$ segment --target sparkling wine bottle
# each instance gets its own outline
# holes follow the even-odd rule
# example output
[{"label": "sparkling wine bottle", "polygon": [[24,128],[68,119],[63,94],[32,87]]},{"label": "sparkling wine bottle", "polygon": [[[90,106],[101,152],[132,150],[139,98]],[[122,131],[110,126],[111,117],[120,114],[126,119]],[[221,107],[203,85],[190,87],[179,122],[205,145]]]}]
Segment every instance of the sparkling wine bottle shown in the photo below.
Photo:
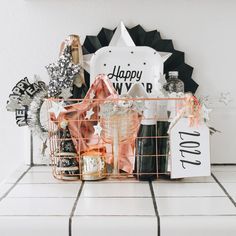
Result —
[{"label": "sparkling wine bottle", "polygon": [[[168,170],[168,162],[170,150],[169,147],[169,137],[167,131],[168,131],[171,120],[175,117],[177,113],[177,109],[176,109],[179,104],[175,101],[171,99],[168,103],[167,107],[168,121],[158,121],[157,124],[157,134],[160,138],[158,140],[158,169],[159,177],[162,178],[170,178],[170,173]],[[170,71],[168,75],[167,83],[164,85],[164,89],[166,90],[169,95],[170,98],[172,93],[184,93],[184,84],[178,77],[178,71]]]},{"label": "sparkling wine bottle", "polygon": [[[80,37],[77,35],[69,35],[66,41],[69,41],[70,46],[71,50],[72,63],[76,65],[81,64],[83,64],[83,58],[82,47],[80,41]],[[72,98],[81,98],[85,97],[86,94],[88,89],[85,85],[85,72],[82,67],[81,67],[78,75],[76,75],[73,81],[73,85]],[[61,54],[65,46],[65,40],[61,45],[61,50],[60,54]]]},{"label": "sparkling wine bottle", "polygon": [[155,179],[157,176],[157,153],[156,130],[156,116],[155,118],[156,110],[156,101],[146,101],[145,104],[144,118],[141,122],[141,123],[136,141],[135,170],[136,175],[137,179],[147,181]]}]

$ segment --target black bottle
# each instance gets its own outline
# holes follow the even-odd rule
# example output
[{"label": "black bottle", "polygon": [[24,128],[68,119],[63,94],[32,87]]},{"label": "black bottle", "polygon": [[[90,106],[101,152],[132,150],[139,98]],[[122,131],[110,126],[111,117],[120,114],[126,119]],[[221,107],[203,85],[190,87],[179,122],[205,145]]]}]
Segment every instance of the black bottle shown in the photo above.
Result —
[{"label": "black bottle", "polygon": [[170,122],[166,121],[158,121],[157,124],[157,136],[159,137],[158,140],[157,144],[158,150],[158,177],[166,179],[168,179],[170,178],[170,174],[168,171],[168,166],[169,148],[169,136],[167,132],[169,128]]},{"label": "black bottle", "polygon": [[[169,136],[168,131],[171,120],[177,115],[176,108],[178,104],[178,102],[173,100],[171,100],[167,102],[167,117],[166,121],[158,121],[157,124],[157,135],[159,136],[158,141],[158,176],[161,178],[165,178],[170,179],[170,173],[168,170],[169,150],[170,152],[169,141]],[[168,76],[167,82],[164,86],[164,88],[167,92],[169,95],[174,92],[177,93],[184,93],[184,84],[178,77],[178,71],[170,71],[169,74],[169,78]]]},{"label": "black bottle", "polygon": [[136,141],[135,169],[136,177],[136,178],[140,180],[146,181],[153,180],[158,177],[157,176],[157,142],[156,137],[157,133],[156,128],[156,119],[155,115],[156,101],[147,101],[149,102],[145,102],[145,107],[147,108],[144,112],[144,118],[141,122]]}]

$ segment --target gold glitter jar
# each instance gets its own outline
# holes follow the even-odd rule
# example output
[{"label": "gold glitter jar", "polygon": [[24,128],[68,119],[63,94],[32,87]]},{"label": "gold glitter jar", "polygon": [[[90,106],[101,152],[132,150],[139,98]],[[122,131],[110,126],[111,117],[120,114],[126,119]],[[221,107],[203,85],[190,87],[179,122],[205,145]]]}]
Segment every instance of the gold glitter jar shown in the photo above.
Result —
[{"label": "gold glitter jar", "polygon": [[82,177],[81,175],[82,180],[97,180],[102,179],[106,177],[106,167],[105,156],[102,152],[94,150],[86,152],[82,154],[81,155],[80,159],[81,165],[81,169]]}]

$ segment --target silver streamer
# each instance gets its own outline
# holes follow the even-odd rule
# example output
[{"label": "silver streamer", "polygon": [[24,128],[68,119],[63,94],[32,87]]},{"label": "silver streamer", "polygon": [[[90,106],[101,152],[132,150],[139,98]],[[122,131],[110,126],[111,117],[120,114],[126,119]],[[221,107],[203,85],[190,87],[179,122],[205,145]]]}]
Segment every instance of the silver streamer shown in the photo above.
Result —
[{"label": "silver streamer", "polygon": [[29,95],[25,94],[22,94],[24,95],[21,95],[20,102],[22,105],[29,106],[32,101],[32,99]]},{"label": "silver streamer", "polygon": [[[112,101],[108,101],[100,105],[100,110],[99,115],[105,117],[115,115],[120,115],[125,114],[129,111],[135,111],[139,113],[140,114],[142,114],[145,108],[145,104],[144,101],[140,100],[132,100],[132,97],[128,95],[121,95],[120,98],[122,99],[117,102]],[[123,99],[128,99],[126,100],[121,100]]]},{"label": "silver streamer", "polygon": [[19,100],[13,99],[10,95],[8,102],[7,101],[7,105],[6,107],[7,111],[14,112],[17,110],[15,109],[21,109],[25,108],[19,103]]},{"label": "silver streamer", "polygon": [[47,127],[43,126],[40,121],[40,115],[41,107],[44,101],[48,94],[47,95],[47,90],[43,90],[35,94],[35,95],[32,102],[31,103],[28,108],[27,125],[28,123],[28,125],[35,135],[37,135],[41,138],[43,139],[44,138],[47,136]]}]

